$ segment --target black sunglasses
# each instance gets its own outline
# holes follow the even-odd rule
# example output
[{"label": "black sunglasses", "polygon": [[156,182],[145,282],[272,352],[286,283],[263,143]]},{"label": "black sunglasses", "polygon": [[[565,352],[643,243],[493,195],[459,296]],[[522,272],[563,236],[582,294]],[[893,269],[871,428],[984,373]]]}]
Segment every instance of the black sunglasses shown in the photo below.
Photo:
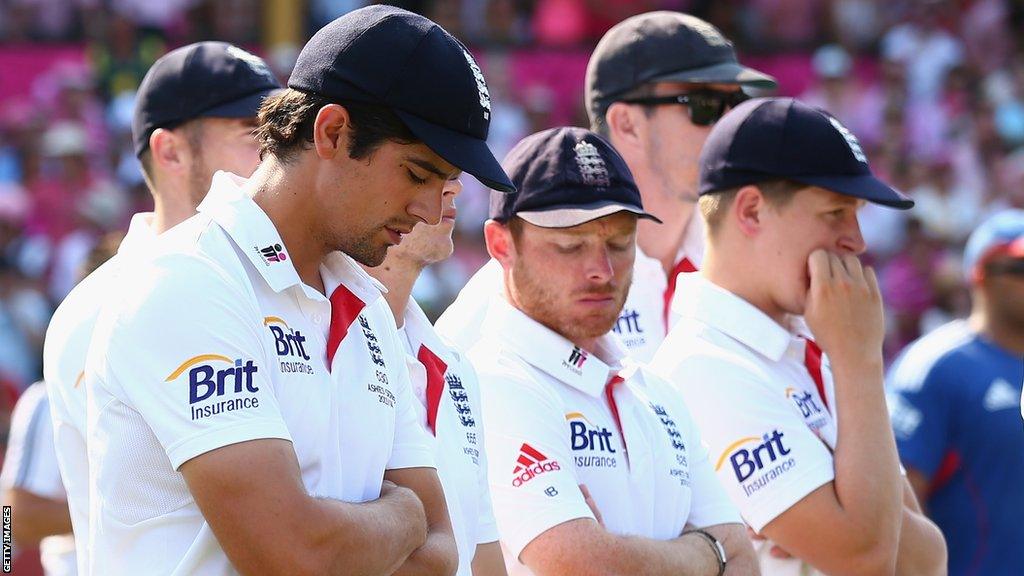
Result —
[{"label": "black sunglasses", "polygon": [[1024,276],[1024,258],[1016,258],[1014,259],[1008,259],[991,262],[985,265],[984,270],[987,275],[1001,275]]},{"label": "black sunglasses", "polygon": [[671,104],[680,104],[688,107],[690,119],[695,125],[706,126],[714,124],[731,108],[751,98],[741,90],[735,92],[701,91],[675,95],[661,96],[640,97],[620,100],[625,103],[636,104],[648,106]]}]

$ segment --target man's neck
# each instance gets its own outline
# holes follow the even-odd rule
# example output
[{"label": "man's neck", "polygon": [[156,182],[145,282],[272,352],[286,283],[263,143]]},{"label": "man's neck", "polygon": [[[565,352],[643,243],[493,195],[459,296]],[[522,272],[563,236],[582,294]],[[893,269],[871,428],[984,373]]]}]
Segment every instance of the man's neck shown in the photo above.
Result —
[{"label": "man's neck", "polygon": [[969,319],[969,325],[977,332],[1000,347],[1015,355],[1024,355],[1024,331],[1021,326],[1016,326],[997,319],[997,315],[989,314],[982,310],[980,306],[976,306]]},{"label": "man's neck", "polygon": [[677,257],[684,240],[691,218],[694,214],[695,204],[681,201],[661,195],[651,195],[651,198],[644,198],[644,207],[646,211],[653,214],[663,221],[661,225],[646,219],[638,221],[637,236],[638,246],[646,255],[659,261],[667,276],[677,265]]},{"label": "man's neck", "polygon": [[196,207],[189,198],[187,191],[170,189],[170,186],[160,186],[160,193],[154,193],[154,213],[151,223],[151,227],[154,233],[158,235],[163,233],[194,215],[196,211]]},{"label": "man's neck", "polygon": [[[321,263],[330,250],[323,241],[319,226],[318,214],[311,201],[296,201],[296,198],[308,197],[311,183],[303,180],[302,175],[305,171],[300,163],[286,169],[272,156],[268,156],[248,181],[246,187],[255,202],[267,215],[275,227],[302,282],[322,293],[326,293],[319,269]],[[305,160],[301,158],[295,161],[301,163]]]},{"label": "man's neck", "polygon": [[785,329],[789,329],[789,314],[773,304],[770,298],[763,292],[758,290],[758,283],[751,276],[751,267],[744,264],[723,259],[713,250],[709,248],[705,252],[700,273],[705,278],[717,286],[726,290],[755,307]]},{"label": "man's neck", "polygon": [[387,288],[387,292],[384,296],[396,320],[397,327],[401,328],[405,323],[405,313],[414,285],[424,266],[412,261],[394,257],[388,257],[383,264],[374,268],[363,267],[368,273],[379,281]]}]

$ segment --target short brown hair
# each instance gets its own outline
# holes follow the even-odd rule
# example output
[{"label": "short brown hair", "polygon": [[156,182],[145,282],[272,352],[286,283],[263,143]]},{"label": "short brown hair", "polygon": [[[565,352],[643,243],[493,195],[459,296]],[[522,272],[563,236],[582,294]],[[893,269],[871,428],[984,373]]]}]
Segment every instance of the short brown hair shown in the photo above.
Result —
[{"label": "short brown hair", "polygon": [[[720,226],[741,187],[701,195],[698,202],[700,212],[706,223],[709,232],[714,233]],[[787,179],[775,179],[752,184],[759,189],[769,204],[776,208],[784,207],[792,198],[797,191],[809,187],[805,184]]]},{"label": "short brown hair", "polygon": [[[160,127],[166,130],[181,130],[190,148],[193,152],[197,152],[201,149],[203,124],[203,118],[194,118],[179,124]],[[139,160],[143,179],[151,191],[155,190],[155,177],[153,169],[152,149],[148,145],[143,152],[139,155]]]},{"label": "short brown hair", "polygon": [[288,162],[299,152],[310,148],[313,141],[313,127],[318,113],[325,106],[333,103],[343,106],[348,111],[353,130],[348,152],[352,159],[363,159],[388,140],[406,144],[414,143],[419,141],[397,115],[389,108],[383,105],[352,101],[333,101],[318,95],[293,89],[287,89],[280,93],[267,97],[258,111],[258,127],[254,133],[260,145],[260,157],[269,152],[283,162]]}]

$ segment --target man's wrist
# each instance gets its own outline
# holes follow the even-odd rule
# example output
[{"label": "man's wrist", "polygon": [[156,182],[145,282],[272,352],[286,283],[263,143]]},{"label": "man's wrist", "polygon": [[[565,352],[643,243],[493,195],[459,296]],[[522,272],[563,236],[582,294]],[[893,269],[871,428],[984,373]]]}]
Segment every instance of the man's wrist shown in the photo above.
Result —
[{"label": "man's wrist", "polygon": [[727,563],[727,557],[724,547],[718,539],[707,531],[699,529],[694,529],[684,533],[684,535],[692,534],[696,536],[706,544],[713,555],[714,560],[718,567],[717,576],[723,576]]}]

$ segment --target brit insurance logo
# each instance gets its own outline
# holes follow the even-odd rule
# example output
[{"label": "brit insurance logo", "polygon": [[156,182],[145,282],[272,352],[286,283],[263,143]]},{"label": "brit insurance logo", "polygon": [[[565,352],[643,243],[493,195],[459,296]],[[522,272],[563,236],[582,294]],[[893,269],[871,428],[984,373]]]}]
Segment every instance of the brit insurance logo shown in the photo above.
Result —
[{"label": "brit insurance logo", "polygon": [[306,338],[300,331],[292,329],[283,318],[275,316],[264,317],[263,323],[270,331],[274,338],[275,351],[279,359],[281,373],[287,373],[316,374],[309,361],[310,357],[305,348]]},{"label": "brit insurance logo", "polygon": [[818,401],[816,396],[810,392],[791,387],[787,387],[785,392],[787,398],[794,403],[809,428],[817,434],[821,428],[825,427],[830,421],[829,415],[821,406]]},{"label": "brit insurance logo", "polygon": [[722,453],[716,463],[715,470],[719,471],[728,460],[737,481],[744,490],[745,495],[749,497],[792,469],[796,463],[795,458],[789,456],[792,450],[784,445],[784,433],[774,429],[771,433],[766,433],[759,437],[753,436],[741,438],[728,446]]},{"label": "brit insurance logo", "polygon": [[640,319],[640,311],[624,307],[613,329],[619,336],[625,346],[631,350],[634,350],[645,346],[647,342],[645,332],[641,326]]},{"label": "brit insurance logo", "polygon": [[529,482],[536,477],[552,471],[560,471],[560,466],[558,462],[549,458],[528,444],[523,443],[513,471],[513,478],[512,483],[513,487],[519,487]]},{"label": "brit insurance logo", "polygon": [[287,254],[285,253],[281,244],[277,243],[265,247],[256,249],[260,254],[266,266],[268,266],[272,263],[287,261]]},{"label": "brit insurance logo", "polygon": [[580,412],[565,413],[565,420],[569,423],[571,447],[574,452],[585,452],[586,454],[574,455],[574,464],[579,467],[604,468],[615,468],[617,464],[616,450],[613,445],[613,434],[608,428],[596,425]]},{"label": "brit insurance logo", "polygon": [[589,353],[577,346],[571,351],[567,360],[563,360],[562,365],[577,375],[582,375],[582,369],[589,356]]},{"label": "brit insurance logo", "polygon": [[259,399],[254,395],[260,390],[252,377],[259,369],[251,359],[233,359],[217,354],[203,354],[192,357],[181,364],[166,378],[165,382],[178,381],[186,372],[189,389],[189,402],[192,421],[236,410],[259,407]]}]

